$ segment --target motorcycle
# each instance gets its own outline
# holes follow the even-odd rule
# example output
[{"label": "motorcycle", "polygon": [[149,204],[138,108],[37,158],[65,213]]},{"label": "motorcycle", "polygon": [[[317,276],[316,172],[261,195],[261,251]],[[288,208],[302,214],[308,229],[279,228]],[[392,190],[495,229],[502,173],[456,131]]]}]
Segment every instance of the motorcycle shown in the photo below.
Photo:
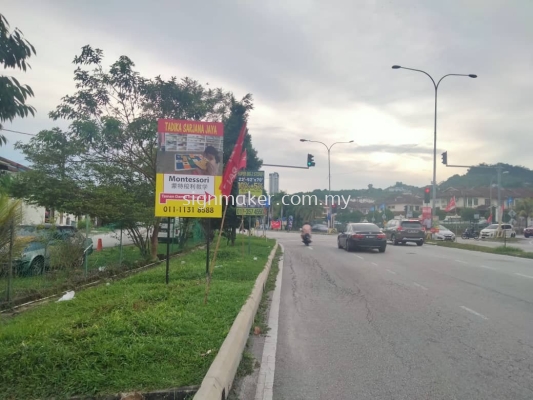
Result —
[{"label": "motorcycle", "polygon": [[302,241],[303,241],[303,242],[306,246],[310,246],[308,245],[312,242],[311,239],[311,235],[309,234],[305,234]]},{"label": "motorcycle", "polygon": [[479,232],[475,231],[477,230],[469,229],[468,228],[462,233],[461,238],[464,239],[468,239],[472,238],[475,239],[479,239]]}]

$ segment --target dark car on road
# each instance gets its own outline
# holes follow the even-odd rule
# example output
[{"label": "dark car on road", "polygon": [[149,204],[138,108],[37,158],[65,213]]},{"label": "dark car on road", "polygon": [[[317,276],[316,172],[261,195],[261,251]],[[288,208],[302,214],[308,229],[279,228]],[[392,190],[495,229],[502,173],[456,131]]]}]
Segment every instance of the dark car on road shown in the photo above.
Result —
[{"label": "dark car on road", "polygon": [[348,223],[345,230],[338,235],[338,248],[343,248],[347,251],[362,249],[378,249],[381,253],[385,252],[387,244],[386,236],[377,225],[370,223]]},{"label": "dark car on road", "polygon": [[533,236],[533,226],[532,226],[525,228],[523,233],[525,238],[529,238],[529,237]]},{"label": "dark car on road", "polygon": [[424,228],[420,221],[416,219],[406,219],[404,220],[392,220],[388,222],[384,230],[387,237],[394,245],[405,244],[408,242],[415,242],[419,246],[423,245],[426,233]]}]

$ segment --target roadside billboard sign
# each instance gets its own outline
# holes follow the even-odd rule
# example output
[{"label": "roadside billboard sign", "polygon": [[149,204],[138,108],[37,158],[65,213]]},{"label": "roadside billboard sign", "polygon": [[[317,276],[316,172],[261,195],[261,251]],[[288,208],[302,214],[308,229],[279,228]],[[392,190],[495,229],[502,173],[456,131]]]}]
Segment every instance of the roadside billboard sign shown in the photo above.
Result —
[{"label": "roadside billboard sign", "polygon": [[236,215],[249,216],[258,216],[264,214],[264,209],[267,205],[267,197],[263,195],[265,175],[264,177],[264,171],[251,172],[253,171],[239,171],[237,176],[238,188],[238,194],[236,211]]},{"label": "roadside billboard sign", "polygon": [[222,217],[222,207],[220,186],[222,179],[223,165],[222,161],[223,151],[223,124],[218,122],[207,122],[184,120],[158,119],[158,141],[156,171],[155,217],[177,217],[218,218]]}]

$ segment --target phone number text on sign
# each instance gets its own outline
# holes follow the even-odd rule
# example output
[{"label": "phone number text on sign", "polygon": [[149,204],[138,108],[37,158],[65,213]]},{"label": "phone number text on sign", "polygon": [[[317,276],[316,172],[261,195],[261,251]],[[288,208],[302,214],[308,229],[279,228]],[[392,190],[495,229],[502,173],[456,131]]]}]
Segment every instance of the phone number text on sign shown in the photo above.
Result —
[{"label": "phone number text on sign", "polygon": [[204,215],[215,214],[215,207],[210,206],[202,207],[195,205],[190,206],[162,206],[162,211],[170,216],[178,214],[183,215],[190,214],[186,216],[189,216]]},{"label": "phone number text on sign", "polygon": [[260,216],[264,215],[265,212],[263,208],[237,208],[236,211],[236,215],[247,216]]}]

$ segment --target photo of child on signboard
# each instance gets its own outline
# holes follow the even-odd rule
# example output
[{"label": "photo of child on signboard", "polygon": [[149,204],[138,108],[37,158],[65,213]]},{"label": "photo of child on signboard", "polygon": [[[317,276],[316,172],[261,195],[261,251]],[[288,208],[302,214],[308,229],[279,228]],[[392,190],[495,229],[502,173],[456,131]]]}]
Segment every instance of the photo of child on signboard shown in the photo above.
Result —
[{"label": "photo of child on signboard", "polygon": [[215,176],[222,176],[222,136],[216,136],[189,134],[159,133],[158,138],[157,169],[157,173]]}]

